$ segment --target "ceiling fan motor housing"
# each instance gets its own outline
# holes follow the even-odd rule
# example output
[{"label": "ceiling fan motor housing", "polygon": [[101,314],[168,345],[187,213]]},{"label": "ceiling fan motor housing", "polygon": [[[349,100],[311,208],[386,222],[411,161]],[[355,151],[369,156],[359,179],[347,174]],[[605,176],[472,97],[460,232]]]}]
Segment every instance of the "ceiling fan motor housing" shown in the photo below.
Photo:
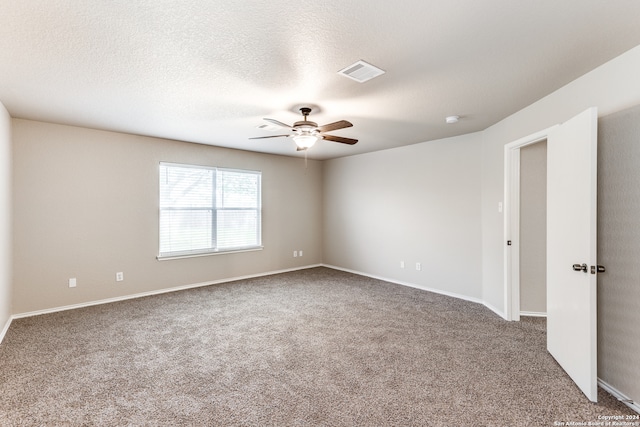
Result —
[{"label": "ceiling fan motor housing", "polygon": [[318,127],[317,123],[304,120],[306,121],[301,121],[295,122],[293,126],[294,130],[298,129],[299,130],[313,130],[318,128]]}]

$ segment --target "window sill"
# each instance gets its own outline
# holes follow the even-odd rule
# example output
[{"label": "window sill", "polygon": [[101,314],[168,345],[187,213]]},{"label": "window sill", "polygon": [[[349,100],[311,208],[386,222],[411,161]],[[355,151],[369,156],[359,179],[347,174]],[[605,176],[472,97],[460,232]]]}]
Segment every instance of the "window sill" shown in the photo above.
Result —
[{"label": "window sill", "polygon": [[246,252],[260,251],[264,249],[264,246],[260,246],[258,247],[246,248],[234,250],[230,250],[211,252],[197,253],[189,254],[171,255],[161,256],[159,255],[155,258],[159,261],[162,261],[180,259],[200,257],[213,256],[231,254]]}]

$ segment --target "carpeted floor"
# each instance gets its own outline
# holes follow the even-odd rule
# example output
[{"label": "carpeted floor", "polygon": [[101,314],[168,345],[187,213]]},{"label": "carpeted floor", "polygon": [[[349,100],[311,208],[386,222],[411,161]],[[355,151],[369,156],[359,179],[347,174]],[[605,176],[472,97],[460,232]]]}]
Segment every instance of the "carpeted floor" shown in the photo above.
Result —
[{"label": "carpeted floor", "polygon": [[543,318],[507,323],[481,305],[325,268],[317,268],[34,317],[14,320],[0,348],[0,426],[175,426],[548,426],[599,421],[601,417],[635,413],[601,390],[598,404],[589,403],[545,350],[545,326]]}]

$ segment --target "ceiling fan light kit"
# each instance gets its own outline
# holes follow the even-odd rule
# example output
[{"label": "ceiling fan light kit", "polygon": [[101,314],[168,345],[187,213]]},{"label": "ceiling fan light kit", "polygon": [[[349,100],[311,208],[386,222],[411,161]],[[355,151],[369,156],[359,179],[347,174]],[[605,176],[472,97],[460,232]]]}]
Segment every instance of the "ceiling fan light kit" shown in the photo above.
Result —
[{"label": "ceiling fan light kit", "polygon": [[302,150],[307,149],[311,147],[316,143],[318,138],[316,135],[310,134],[303,134],[299,135],[293,136],[293,139],[297,146]]}]

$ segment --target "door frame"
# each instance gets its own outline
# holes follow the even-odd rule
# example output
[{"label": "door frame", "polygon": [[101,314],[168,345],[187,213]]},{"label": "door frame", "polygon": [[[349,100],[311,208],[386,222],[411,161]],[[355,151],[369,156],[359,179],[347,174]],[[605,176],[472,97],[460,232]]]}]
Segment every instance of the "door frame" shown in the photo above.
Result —
[{"label": "door frame", "polygon": [[[504,263],[504,296],[505,318],[510,321],[520,321],[520,211],[520,149],[529,145],[544,141],[552,131],[561,125],[557,124],[507,144],[504,147],[504,249],[503,253]],[[511,240],[511,245],[506,244]]]}]

